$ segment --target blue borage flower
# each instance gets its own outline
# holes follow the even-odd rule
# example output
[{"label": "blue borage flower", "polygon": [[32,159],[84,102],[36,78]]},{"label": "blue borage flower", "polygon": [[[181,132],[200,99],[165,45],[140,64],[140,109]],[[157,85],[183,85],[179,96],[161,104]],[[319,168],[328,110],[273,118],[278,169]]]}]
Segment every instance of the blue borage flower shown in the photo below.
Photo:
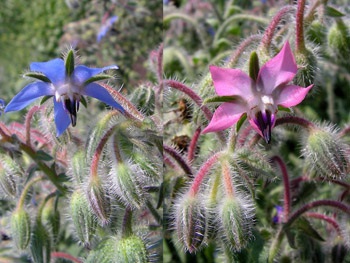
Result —
[{"label": "blue borage flower", "polygon": [[39,80],[29,84],[22,89],[8,104],[5,109],[5,112],[18,111],[24,108],[38,98],[44,96],[54,96],[54,117],[56,126],[57,136],[60,136],[68,127],[70,123],[75,127],[80,102],[85,104],[85,100],[83,96],[89,96],[97,99],[115,108],[123,113],[124,109],[120,104],[116,102],[109,92],[95,81],[111,78],[111,75],[101,74],[108,70],[119,68],[115,65],[101,68],[90,68],[83,65],[75,66],[74,51],[70,49],[64,60],[59,58],[54,59],[47,62],[34,62],[30,64],[30,72],[24,75],[38,79]]},{"label": "blue borage flower", "polygon": [[107,19],[104,22],[100,28],[98,33],[97,36],[97,42],[99,43],[102,39],[112,27],[114,23],[118,20],[118,16],[114,16],[116,15],[112,16]]}]

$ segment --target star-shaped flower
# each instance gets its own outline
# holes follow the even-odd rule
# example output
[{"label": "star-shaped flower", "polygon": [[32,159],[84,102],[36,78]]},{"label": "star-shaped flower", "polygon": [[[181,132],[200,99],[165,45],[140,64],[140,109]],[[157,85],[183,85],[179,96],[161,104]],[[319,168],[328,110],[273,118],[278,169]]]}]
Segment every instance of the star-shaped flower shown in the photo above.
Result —
[{"label": "star-shaped flower", "polygon": [[237,69],[222,68],[214,66],[210,66],[210,70],[216,92],[219,96],[235,98],[231,101],[222,103],[216,110],[209,124],[203,131],[203,133],[220,131],[225,129],[238,122],[242,115],[246,113],[251,126],[269,143],[271,139],[271,130],[275,124],[278,106],[291,107],[301,103],[313,85],[305,88],[290,84],[297,72],[297,66],[289,44],[287,41],[281,51],[274,57],[262,66],[258,73],[256,80],[254,80],[241,70]]},{"label": "star-shaped flower", "polygon": [[70,123],[74,126],[76,125],[77,113],[79,109],[79,105],[80,101],[85,102],[84,96],[89,96],[97,99],[113,107],[124,113],[123,107],[118,103],[114,99],[106,89],[94,81],[110,78],[110,76],[102,73],[107,70],[119,68],[115,65],[101,68],[90,68],[83,65],[75,66],[74,59],[74,53],[71,49],[66,56],[65,60],[58,58],[45,62],[34,62],[30,64],[30,72],[25,75],[38,79],[38,81],[33,82],[24,87],[8,104],[5,109],[5,112],[18,111],[24,108],[38,98],[44,96],[54,96],[54,117],[56,126],[57,136],[59,136],[66,130]]}]

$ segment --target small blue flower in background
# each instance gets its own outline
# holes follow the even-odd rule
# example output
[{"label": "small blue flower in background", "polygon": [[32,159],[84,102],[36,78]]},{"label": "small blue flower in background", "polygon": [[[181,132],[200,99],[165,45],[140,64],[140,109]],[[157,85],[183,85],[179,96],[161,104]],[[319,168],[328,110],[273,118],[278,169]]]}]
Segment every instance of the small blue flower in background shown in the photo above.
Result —
[{"label": "small blue flower in background", "polygon": [[9,103],[5,108],[5,112],[18,111],[24,108],[33,102],[38,98],[44,96],[54,96],[54,117],[56,126],[57,136],[60,136],[68,127],[70,123],[75,126],[80,101],[85,102],[84,95],[89,96],[97,99],[113,107],[124,113],[123,107],[118,103],[114,99],[108,91],[103,87],[95,82],[99,80],[110,78],[112,76],[100,74],[111,69],[119,69],[116,65],[100,68],[90,68],[83,65],[74,66],[74,53],[71,49],[67,55],[65,60],[58,58],[45,62],[34,62],[30,64],[30,72],[25,75],[31,77],[38,79],[38,81],[33,82],[24,87]]},{"label": "small blue flower in background", "polygon": [[107,19],[106,20],[102,25],[99,30],[99,31],[97,35],[97,42],[99,43],[101,40],[107,33],[111,28],[114,23],[118,20],[118,16],[112,16]]},{"label": "small blue flower in background", "polygon": [[276,224],[281,223],[283,218],[283,207],[281,206],[276,205],[275,207],[276,211],[276,215],[273,218],[273,223]]},{"label": "small blue flower in background", "polygon": [[1,115],[4,110],[6,104],[4,100],[2,99],[0,99],[0,117]]}]

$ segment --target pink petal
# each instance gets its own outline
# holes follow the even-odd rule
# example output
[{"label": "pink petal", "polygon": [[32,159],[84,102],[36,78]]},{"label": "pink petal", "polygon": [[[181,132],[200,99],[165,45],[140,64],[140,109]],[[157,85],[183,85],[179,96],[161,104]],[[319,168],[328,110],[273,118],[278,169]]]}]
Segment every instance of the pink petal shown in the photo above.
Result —
[{"label": "pink petal", "polygon": [[244,104],[231,103],[227,102],[220,105],[215,112],[208,126],[204,129],[202,133],[214,132],[222,130],[228,128],[234,124],[239,120],[243,113],[247,112],[247,106]]},{"label": "pink petal", "polygon": [[273,96],[275,99],[275,103],[276,105],[280,105],[284,107],[291,107],[297,105],[302,102],[309,91],[313,86],[314,85],[311,85],[306,88],[301,87],[293,85],[289,85],[274,91],[276,91]]},{"label": "pink petal", "polygon": [[258,86],[265,91],[263,93],[268,95],[272,93],[275,88],[282,84],[286,84],[291,81],[294,77],[297,71],[297,66],[292,52],[290,47],[289,42],[286,42],[283,47],[281,51],[274,57],[261,67],[258,77],[257,82]]},{"label": "pink petal", "polygon": [[216,92],[219,96],[224,96],[237,95],[247,99],[247,96],[252,96],[251,85],[252,87],[252,80],[247,74],[242,71],[237,69],[223,68],[218,67],[214,66],[209,67],[211,73],[215,88]]},{"label": "pink petal", "polygon": [[248,120],[253,129],[264,138],[264,136],[259,128],[256,124],[253,119],[250,119]]}]

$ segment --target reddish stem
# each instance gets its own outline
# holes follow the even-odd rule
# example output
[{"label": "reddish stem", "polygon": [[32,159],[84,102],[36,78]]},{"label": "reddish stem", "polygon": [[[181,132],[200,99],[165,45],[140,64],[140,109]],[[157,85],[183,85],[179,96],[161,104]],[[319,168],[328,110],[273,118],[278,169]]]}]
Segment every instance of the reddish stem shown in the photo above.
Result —
[{"label": "reddish stem", "polygon": [[192,162],[194,158],[194,154],[195,154],[198,141],[201,131],[201,127],[198,127],[195,132],[193,136],[189,146],[187,159],[190,164]]},{"label": "reddish stem", "polygon": [[325,206],[327,206],[335,208],[340,210],[350,215],[350,207],[346,205],[341,202],[333,200],[319,200],[306,204],[293,213],[288,220],[285,225],[285,227],[289,226],[290,225],[300,216],[304,213],[316,207]]},{"label": "reddish stem", "polygon": [[197,174],[193,182],[189,191],[190,196],[195,196],[199,190],[200,187],[202,182],[205,177],[206,174],[208,173],[212,166],[216,164],[219,158],[222,154],[222,152],[218,152],[212,156],[202,165]]},{"label": "reddish stem", "polygon": [[115,126],[113,126],[105,133],[98,145],[95,151],[92,159],[91,166],[90,174],[94,177],[98,175],[98,166],[101,155],[103,151],[103,149],[108,140],[113,133],[115,129]]},{"label": "reddish stem", "polygon": [[327,222],[328,223],[333,226],[340,236],[341,235],[342,235],[340,227],[338,223],[332,218],[323,214],[318,213],[314,212],[310,212],[306,213],[306,216],[323,220]]},{"label": "reddish stem", "polygon": [[294,9],[293,6],[286,6],[280,10],[273,18],[267,29],[265,31],[261,44],[264,52],[267,54],[269,53],[270,46],[272,42],[273,36],[274,38],[275,31],[282,19],[286,14],[290,12]]},{"label": "reddish stem", "polygon": [[283,217],[286,221],[289,216],[291,207],[290,186],[289,179],[287,168],[285,164],[282,159],[278,156],[274,156],[273,158],[272,156],[272,161],[277,162],[280,167],[282,174],[283,181],[284,187],[284,215]]},{"label": "reddish stem", "polygon": [[260,40],[261,39],[261,35],[252,35],[246,39],[236,48],[234,53],[228,58],[227,63],[225,63],[225,66],[232,68],[237,64],[240,57],[244,52],[248,46],[249,46],[253,43]]},{"label": "reddish stem", "polygon": [[296,124],[303,127],[307,129],[310,129],[315,128],[315,124],[303,118],[295,116],[285,116],[287,117],[282,117],[277,119],[275,125],[276,126],[284,124]]},{"label": "reddish stem", "polygon": [[305,0],[298,0],[298,4],[296,18],[296,52],[302,53],[304,52],[306,48],[305,47],[303,27],[304,27],[304,14],[305,4]]},{"label": "reddish stem", "polygon": [[224,161],[226,162],[222,164],[222,171],[224,179],[224,183],[227,196],[233,197],[234,195],[234,190],[231,176],[230,171],[230,170],[228,162]]},{"label": "reddish stem", "polygon": [[54,258],[60,258],[69,260],[76,263],[83,263],[83,261],[82,261],[77,258],[76,258],[69,254],[62,252],[51,252],[51,257]]},{"label": "reddish stem", "polygon": [[169,146],[165,145],[163,145],[163,150],[167,153],[174,158],[184,171],[185,172],[187,176],[192,177],[193,173],[193,172],[190,166],[189,165],[176,150]]}]

